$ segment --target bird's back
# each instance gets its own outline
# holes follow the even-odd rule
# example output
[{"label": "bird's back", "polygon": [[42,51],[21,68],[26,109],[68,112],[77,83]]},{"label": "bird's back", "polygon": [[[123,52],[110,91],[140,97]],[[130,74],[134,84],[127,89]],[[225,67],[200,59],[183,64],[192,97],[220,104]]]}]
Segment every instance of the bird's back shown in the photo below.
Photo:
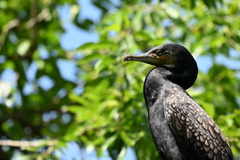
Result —
[{"label": "bird's back", "polygon": [[168,95],[164,105],[164,115],[168,122],[171,131],[174,136],[179,148],[184,155],[187,159],[202,160],[230,160],[234,159],[233,155],[229,146],[226,139],[217,125],[207,113],[180,87],[176,86],[177,87],[173,87],[171,93]]}]

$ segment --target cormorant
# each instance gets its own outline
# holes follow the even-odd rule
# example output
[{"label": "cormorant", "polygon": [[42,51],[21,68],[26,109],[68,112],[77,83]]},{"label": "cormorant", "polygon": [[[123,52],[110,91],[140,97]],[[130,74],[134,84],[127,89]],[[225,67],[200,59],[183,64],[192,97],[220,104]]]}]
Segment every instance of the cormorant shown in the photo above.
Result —
[{"label": "cormorant", "polygon": [[198,70],[196,62],[188,50],[183,46],[176,44],[163,44],[152,49],[146,53],[139,55],[128,55],[124,57],[124,61],[138,61],[147,63],[156,66],[156,67],[151,70],[147,76],[144,83],[144,96],[147,107],[150,128],[154,142],[158,152],[163,160],[233,160],[234,156],[226,139],[216,123],[212,119],[192,98],[185,90],[192,86],[197,77]]}]

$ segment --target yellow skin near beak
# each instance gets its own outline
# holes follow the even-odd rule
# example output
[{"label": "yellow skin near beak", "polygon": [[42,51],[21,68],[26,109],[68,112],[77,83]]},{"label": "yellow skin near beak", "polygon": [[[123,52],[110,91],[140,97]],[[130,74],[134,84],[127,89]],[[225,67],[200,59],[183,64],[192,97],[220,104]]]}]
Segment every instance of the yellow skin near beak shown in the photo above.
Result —
[{"label": "yellow skin near beak", "polygon": [[138,61],[153,65],[158,66],[163,66],[171,68],[176,64],[176,60],[170,55],[172,54],[164,54],[160,55],[160,56],[156,54],[154,49],[153,49],[148,52],[143,54],[137,55],[128,55],[124,56],[123,60],[126,61]]}]

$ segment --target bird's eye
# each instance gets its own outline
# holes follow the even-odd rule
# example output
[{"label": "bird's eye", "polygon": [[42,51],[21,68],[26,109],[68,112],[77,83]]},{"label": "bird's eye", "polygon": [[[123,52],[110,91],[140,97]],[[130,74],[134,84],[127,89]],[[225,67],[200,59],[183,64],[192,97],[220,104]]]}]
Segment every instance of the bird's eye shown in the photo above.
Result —
[{"label": "bird's eye", "polygon": [[163,55],[162,54],[162,52],[163,51],[160,50],[156,51],[156,54],[159,56]]}]

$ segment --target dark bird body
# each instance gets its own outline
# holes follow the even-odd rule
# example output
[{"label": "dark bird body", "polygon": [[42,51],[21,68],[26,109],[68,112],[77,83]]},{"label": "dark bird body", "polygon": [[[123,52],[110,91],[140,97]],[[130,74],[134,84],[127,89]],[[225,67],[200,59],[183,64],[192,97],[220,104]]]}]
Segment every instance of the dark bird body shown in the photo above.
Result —
[{"label": "dark bird body", "polygon": [[160,155],[163,160],[233,160],[234,156],[226,139],[217,125],[212,119],[188,94],[185,90],[192,86],[196,79],[198,70],[194,59],[187,49],[182,46],[175,44],[165,44],[160,46],[159,46],[142,55],[129,55],[124,57],[124,61],[139,61],[158,66],[151,70],[145,80],[144,87],[144,95],[147,106],[149,122],[153,140]]}]

